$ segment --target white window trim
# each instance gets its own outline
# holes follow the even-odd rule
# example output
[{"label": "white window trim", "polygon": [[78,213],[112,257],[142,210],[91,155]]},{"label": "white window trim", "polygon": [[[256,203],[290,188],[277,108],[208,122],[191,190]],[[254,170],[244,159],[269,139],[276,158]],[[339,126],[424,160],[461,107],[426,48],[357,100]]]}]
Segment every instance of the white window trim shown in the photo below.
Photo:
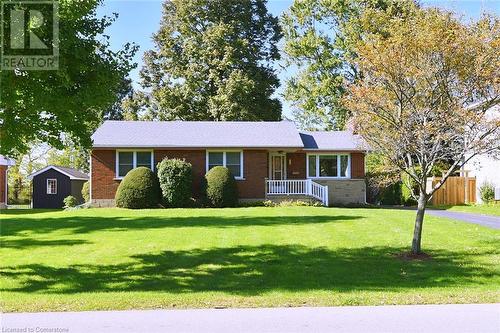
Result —
[{"label": "white window trim", "polygon": [[[310,153],[306,154],[306,177],[309,179],[351,179],[351,153],[331,153]],[[336,177],[332,176],[319,176],[320,174],[319,156],[337,156],[337,169],[339,173],[339,176]],[[341,162],[340,156],[348,156],[348,165],[346,175],[345,177],[340,176],[340,170],[341,170],[340,166]],[[315,156],[316,162],[316,168],[314,177],[309,176],[309,156]]]},{"label": "white window trim", "polygon": [[239,152],[240,154],[240,177],[233,177],[237,180],[244,180],[244,171],[243,162],[244,160],[243,155],[243,150],[237,150],[226,149],[222,150],[206,150],[206,172],[210,171],[209,170],[209,153],[223,153],[223,164],[222,166],[226,167],[226,153],[229,152]]},{"label": "white window trim", "polygon": [[[47,186],[46,191],[48,195],[56,195],[57,193],[57,179],[50,178],[52,179],[48,179],[46,180],[46,184]],[[49,181],[54,181],[55,183],[55,192],[53,193],[49,192],[50,187],[49,186]]]},{"label": "white window trim", "polygon": [[151,168],[154,172],[154,151],[149,149],[143,149],[145,150],[139,149],[140,150],[134,149],[119,149],[121,150],[116,150],[115,155],[115,179],[120,180],[124,178],[124,176],[119,176],[119,153],[122,152],[132,152],[133,154],[133,169],[137,167],[137,152],[149,152],[151,157],[151,163],[150,161]]}]

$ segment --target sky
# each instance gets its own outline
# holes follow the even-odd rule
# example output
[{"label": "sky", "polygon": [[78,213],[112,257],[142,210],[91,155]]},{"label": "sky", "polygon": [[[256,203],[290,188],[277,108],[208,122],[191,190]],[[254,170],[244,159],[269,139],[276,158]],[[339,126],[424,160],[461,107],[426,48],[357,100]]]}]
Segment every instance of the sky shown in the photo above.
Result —
[{"label": "sky", "polygon": [[[162,4],[162,0],[105,0],[98,10],[98,16],[118,14],[117,20],[107,29],[106,34],[110,36],[111,49],[119,50],[126,42],[134,42],[139,46],[139,50],[136,55],[134,61],[138,64],[137,68],[130,73],[134,88],[140,88],[139,72],[142,65],[142,57],[144,52],[154,47],[151,37],[158,29],[161,16]],[[468,20],[478,18],[482,12],[486,12],[500,14],[500,0],[424,0],[420,2],[425,6],[440,7],[454,12]],[[281,81],[281,88],[276,92],[276,96],[280,99],[283,105],[283,114],[287,117],[291,118],[291,106],[282,96],[282,89],[287,78],[293,74],[293,69],[279,71],[279,77]],[[274,15],[279,16],[289,8],[293,1],[291,0],[268,0],[268,10]]]}]

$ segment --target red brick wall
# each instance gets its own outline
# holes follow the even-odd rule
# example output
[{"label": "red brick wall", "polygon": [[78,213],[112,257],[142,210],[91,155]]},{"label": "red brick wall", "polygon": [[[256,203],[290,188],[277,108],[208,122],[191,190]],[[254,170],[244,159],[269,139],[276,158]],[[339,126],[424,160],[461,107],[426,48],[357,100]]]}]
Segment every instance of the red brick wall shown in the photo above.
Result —
[{"label": "red brick wall", "polygon": [[183,159],[192,164],[193,178],[193,195],[198,198],[200,194],[200,189],[201,181],[205,174],[206,166],[206,150],[154,150],[155,160],[155,165],[165,158],[165,157]]},{"label": "red brick wall", "polygon": [[287,179],[306,179],[306,153],[287,153]]},{"label": "red brick wall", "polygon": [[91,158],[92,167],[91,174],[91,187],[92,199],[114,199],[116,191],[120,181],[113,179],[116,177],[115,170],[115,160],[116,156],[115,150],[93,150]]},{"label": "red brick wall", "polygon": [[365,177],[365,161],[364,163],[365,154],[363,153],[351,153],[351,178],[356,179],[361,179]]},{"label": "red brick wall", "polygon": [[[238,180],[237,184],[239,192],[239,197],[243,199],[250,198],[265,198],[265,178],[268,177],[268,151],[262,150],[244,150],[244,180]],[[93,150],[92,155],[92,199],[114,199],[115,193],[119,184],[119,180],[114,180],[115,176],[115,150]],[[155,150],[155,164],[162,160],[164,157],[184,159],[193,165],[193,192],[195,196],[200,196],[200,187],[201,181],[205,174],[206,168],[206,154],[205,150]],[[287,175],[288,179],[306,179],[306,152],[287,153]],[[355,179],[361,179],[365,177],[364,162],[364,153],[353,152],[351,155],[351,176]],[[3,193],[5,186],[2,182],[4,178],[0,179],[0,197]]]},{"label": "red brick wall", "polygon": [[237,180],[239,194],[239,198],[244,199],[260,199],[265,197],[265,180],[268,176],[268,152],[264,150],[244,150],[244,176],[245,180]]},{"label": "red brick wall", "polygon": [[[265,178],[268,177],[268,152],[263,150],[245,150],[243,158],[244,160],[244,180],[238,180],[237,184],[240,198],[264,198],[265,182]],[[115,176],[115,150],[93,150],[92,155],[92,199],[114,199],[115,193],[119,184],[119,180],[114,180]],[[206,171],[206,150],[155,150],[155,165],[166,157],[184,159],[193,165],[193,192],[195,196],[200,196],[200,185]]]},{"label": "red brick wall", "polygon": [[6,185],[7,166],[3,165],[0,165],[0,203],[5,203],[6,201],[6,196],[7,194],[5,193]]}]

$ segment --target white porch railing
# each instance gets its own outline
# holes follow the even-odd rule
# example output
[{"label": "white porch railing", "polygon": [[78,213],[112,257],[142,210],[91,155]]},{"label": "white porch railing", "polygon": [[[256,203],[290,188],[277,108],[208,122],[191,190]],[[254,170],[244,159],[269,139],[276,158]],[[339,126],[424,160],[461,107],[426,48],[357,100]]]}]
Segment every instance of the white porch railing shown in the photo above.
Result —
[{"label": "white porch railing", "polygon": [[321,201],[324,206],[328,206],[328,187],[317,183],[309,179],[305,180],[266,180],[266,195],[302,195],[311,196]]}]

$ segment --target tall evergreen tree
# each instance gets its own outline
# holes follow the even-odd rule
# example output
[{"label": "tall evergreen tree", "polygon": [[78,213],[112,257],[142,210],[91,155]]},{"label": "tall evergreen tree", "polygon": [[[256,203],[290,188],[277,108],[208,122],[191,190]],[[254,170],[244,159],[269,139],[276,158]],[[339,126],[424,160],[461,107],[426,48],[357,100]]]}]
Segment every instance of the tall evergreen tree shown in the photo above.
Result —
[{"label": "tall evergreen tree", "polygon": [[281,37],[278,18],[268,13],[265,0],[167,0],[163,6],[163,15],[159,31],[154,36],[155,48],[144,55],[145,65],[141,73],[143,87],[149,92],[143,103],[150,112],[145,118],[164,120],[252,120],[281,120],[281,103],[272,96],[279,83],[276,72],[271,64],[280,58],[277,43]]}]

